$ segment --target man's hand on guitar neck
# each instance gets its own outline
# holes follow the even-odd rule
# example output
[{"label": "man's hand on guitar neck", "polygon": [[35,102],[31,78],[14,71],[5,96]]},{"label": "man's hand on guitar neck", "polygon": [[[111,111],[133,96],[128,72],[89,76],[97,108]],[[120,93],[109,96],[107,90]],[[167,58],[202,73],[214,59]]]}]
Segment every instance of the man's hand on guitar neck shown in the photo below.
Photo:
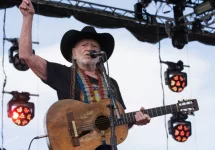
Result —
[{"label": "man's hand on guitar neck", "polygon": [[134,124],[139,125],[145,125],[150,122],[151,118],[146,114],[144,114],[144,107],[141,107],[140,111],[136,112],[135,119],[136,119],[136,123]]}]

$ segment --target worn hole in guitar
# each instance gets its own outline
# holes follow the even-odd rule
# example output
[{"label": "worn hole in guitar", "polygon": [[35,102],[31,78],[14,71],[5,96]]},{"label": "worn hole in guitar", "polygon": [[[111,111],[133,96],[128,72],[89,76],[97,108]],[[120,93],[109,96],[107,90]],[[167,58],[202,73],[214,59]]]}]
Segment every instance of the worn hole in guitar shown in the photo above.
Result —
[{"label": "worn hole in guitar", "polygon": [[107,130],[108,129],[110,125],[110,121],[108,117],[103,115],[99,116],[98,116],[95,121],[95,125],[98,130]]}]

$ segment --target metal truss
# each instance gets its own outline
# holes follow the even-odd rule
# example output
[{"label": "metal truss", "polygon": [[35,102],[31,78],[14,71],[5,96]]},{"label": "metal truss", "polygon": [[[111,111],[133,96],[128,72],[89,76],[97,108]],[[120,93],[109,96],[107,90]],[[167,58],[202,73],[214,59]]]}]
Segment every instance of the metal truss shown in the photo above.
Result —
[{"label": "metal truss", "polygon": [[[203,0],[185,0],[186,2],[187,3],[183,6],[187,7],[192,8],[198,5],[198,4],[202,4],[201,3],[205,1]],[[171,0],[157,0],[155,1],[168,4],[172,4],[167,2]],[[184,0],[178,0],[178,2],[182,1]]]},{"label": "metal truss", "polygon": [[[34,2],[38,4],[42,4],[51,5],[55,7],[63,8],[74,11],[80,12],[84,12],[98,15],[111,18],[127,21],[129,21],[140,24],[147,25],[165,27],[166,22],[170,23],[170,22],[174,24],[174,18],[158,15],[155,16],[150,14],[145,11],[142,14],[143,18],[142,20],[138,20],[135,16],[135,12],[134,11],[118,8],[104,5],[78,0],[32,0],[32,2]],[[212,36],[214,37],[215,28],[211,26],[214,25],[215,21],[215,16],[214,18],[215,11],[212,11],[197,17],[194,13],[190,13],[180,18],[185,20],[185,25],[187,25],[189,30],[190,29],[192,28],[192,22],[196,20],[194,19],[199,19],[204,22],[203,23],[203,33],[200,34],[207,34],[207,36]],[[186,3],[186,7],[193,7],[204,1],[202,0],[194,0],[194,2],[191,1],[193,0],[188,0]],[[166,1],[162,0],[155,0],[162,3],[166,3]],[[173,4],[169,4],[167,5],[171,5]]]},{"label": "metal truss", "polygon": [[[69,9],[81,12],[83,12],[100,15],[106,17],[107,17],[129,21],[146,24],[148,19],[149,19],[149,14],[145,13],[142,14],[144,19],[143,20],[139,20],[135,18],[135,12],[133,11],[128,10],[114,7],[88,2],[77,0],[31,0],[34,2],[40,4],[45,4],[63,8]],[[160,18],[164,18],[166,17],[162,17]],[[167,17],[166,19],[168,19]]]}]

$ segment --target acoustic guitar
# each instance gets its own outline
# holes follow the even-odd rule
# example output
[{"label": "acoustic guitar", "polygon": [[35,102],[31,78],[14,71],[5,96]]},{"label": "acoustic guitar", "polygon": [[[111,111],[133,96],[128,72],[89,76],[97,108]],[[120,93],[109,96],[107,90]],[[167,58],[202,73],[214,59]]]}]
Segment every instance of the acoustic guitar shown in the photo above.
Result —
[{"label": "acoustic guitar", "polygon": [[[111,134],[110,125],[110,118],[109,120],[110,109],[106,106],[110,103],[109,99],[105,99],[97,103],[90,104],[86,104],[80,101],[68,99],[64,99],[66,100],[61,100],[51,105],[46,115],[45,120],[48,144],[50,150],[94,150],[103,143],[110,144],[110,138]],[[151,118],[172,113],[179,112],[186,114],[190,114],[199,109],[196,99],[191,99],[180,101],[176,104],[153,108],[144,110],[144,113],[148,114]],[[135,112],[125,113],[123,108],[119,102],[117,103],[121,117],[121,121],[115,118],[114,122],[116,127],[115,128],[115,133],[117,137],[117,144],[121,143],[126,139],[128,132],[128,123],[135,123]]]}]

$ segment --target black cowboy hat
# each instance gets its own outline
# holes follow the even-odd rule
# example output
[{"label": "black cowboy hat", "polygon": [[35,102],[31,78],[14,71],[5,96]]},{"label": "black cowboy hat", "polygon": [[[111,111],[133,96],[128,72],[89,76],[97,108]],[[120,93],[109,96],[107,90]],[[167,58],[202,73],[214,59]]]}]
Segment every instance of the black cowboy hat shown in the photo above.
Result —
[{"label": "black cowboy hat", "polygon": [[101,48],[102,51],[106,52],[107,56],[107,59],[109,59],[113,52],[114,48],[114,39],[112,35],[108,33],[97,33],[94,27],[90,26],[86,26],[80,31],[74,30],[70,30],[65,33],[62,38],[60,47],[61,49],[62,54],[67,61],[72,62],[72,49],[76,44],[76,43],[82,39],[88,38],[91,39],[96,40],[99,44]]}]

